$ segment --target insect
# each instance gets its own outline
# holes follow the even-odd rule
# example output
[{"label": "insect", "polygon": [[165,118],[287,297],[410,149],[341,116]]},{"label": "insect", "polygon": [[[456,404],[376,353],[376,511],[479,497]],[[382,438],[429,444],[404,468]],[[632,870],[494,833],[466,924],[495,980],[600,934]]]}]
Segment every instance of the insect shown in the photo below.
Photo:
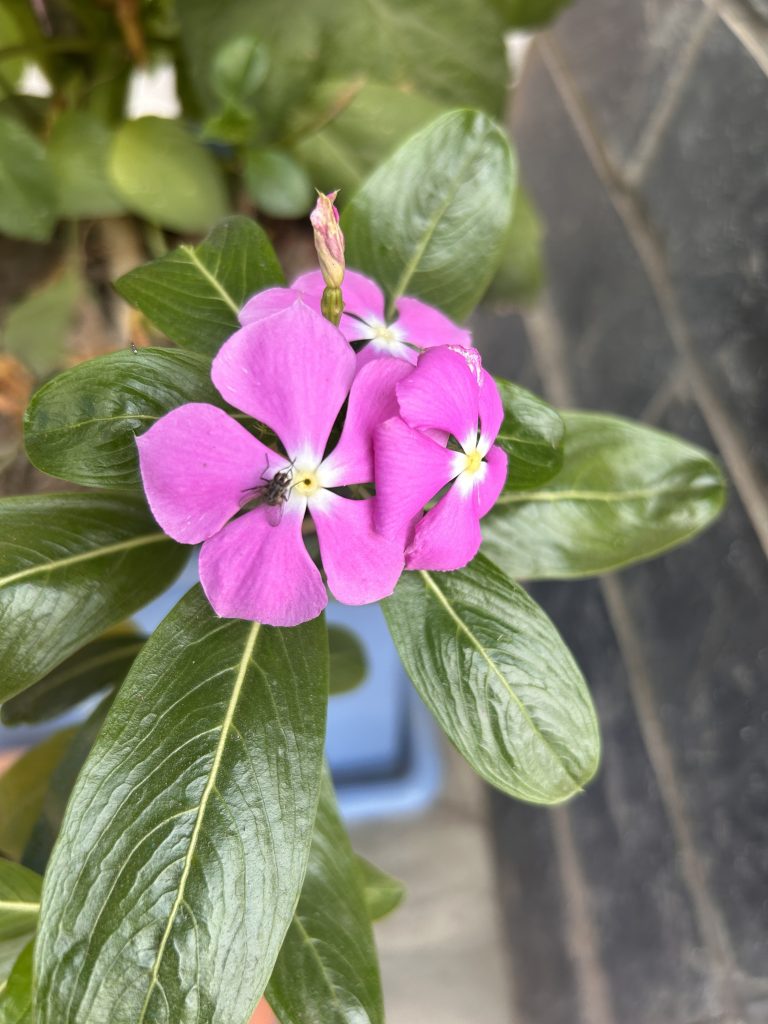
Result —
[{"label": "insect", "polygon": [[138,354],[138,349],[136,345],[132,340],[130,343],[130,347],[133,354]]},{"label": "insect", "polygon": [[249,496],[247,502],[251,508],[266,506],[268,523],[273,526],[277,526],[281,520],[284,506],[289,497],[292,488],[293,470],[293,460],[286,469],[278,470],[270,479],[264,474],[269,468],[269,461],[267,456],[265,469],[261,474],[261,479],[266,482],[243,492]]}]

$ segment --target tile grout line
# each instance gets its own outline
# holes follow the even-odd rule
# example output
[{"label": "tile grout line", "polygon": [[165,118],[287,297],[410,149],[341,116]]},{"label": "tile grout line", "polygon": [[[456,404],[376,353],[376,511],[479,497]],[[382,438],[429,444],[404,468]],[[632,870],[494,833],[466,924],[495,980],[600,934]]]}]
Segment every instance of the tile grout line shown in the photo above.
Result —
[{"label": "tile grout line", "polygon": [[650,115],[637,143],[625,164],[624,177],[633,188],[640,183],[657,150],[667,128],[677,108],[684,90],[690,79],[693,68],[711,27],[717,18],[716,10],[704,5],[680,54],[679,62],[665,84],[661,98]]},{"label": "tile grout line", "polygon": [[[734,971],[733,956],[729,948],[719,913],[709,893],[705,871],[697,851],[677,782],[676,772],[651,690],[646,665],[631,614],[626,606],[622,585],[616,576],[603,576],[599,580],[611,623],[626,666],[629,690],[643,738],[681,859],[683,879],[692,901],[702,939],[713,967],[717,970],[720,990],[730,1005],[734,1002],[731,979]],[[574,396],[565,361],[565,340],[559,319],[548,297],[540,303],[537,311],[524,317],[534,359],[543,381],[545,394],[554,404],[573,406]],[[730,1022],[730,1012],[724,1020]]]},{"label": "tile grout line", "polygon": [[722,21],[743,46],[764,73],[768,76],[768,26],[760,20],[757,14],[748,10],[739,0],[704,0],[704,3],[719,15]]},{"label": "tile grout line", "polygon": [[768,487],[751,466],[743,439],[711,387],[693,351],[692,339],[667,272],[661,246],[643,216],[636,197],[628,189],[604,151],[589,114],[558,49],[550,39],[542,39],[537,44],[563,104],[599,179],[602,183],[639,256],[674,343],[685,362],[696,400],[733,479],[764,552],[768,557]]},{"label": "tile grout line", "polygon": [[561,806],[550,810],[549,814],[561,882],[565,898],[565,941],[571,960],[575,967],[578,996],[583,1020],[591,1024],[617,1024],[611,1003],[608,983],[600,958],[598,939],[589,905],[588,894],[581,863],[574,841],[568,808]]}]

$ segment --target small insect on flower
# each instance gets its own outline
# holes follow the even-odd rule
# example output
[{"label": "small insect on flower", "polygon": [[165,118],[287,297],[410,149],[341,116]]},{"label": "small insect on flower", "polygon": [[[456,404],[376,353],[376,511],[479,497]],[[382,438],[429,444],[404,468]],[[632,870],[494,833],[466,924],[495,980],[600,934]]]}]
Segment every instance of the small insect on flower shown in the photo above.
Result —
[{"label": "small insect on flower", "polygon": [[273,526],[278,526],[282,518],[283,508],[289,497],[293,486],[293,467],[295,460],[291,461],[288,467],[275,473],[273,477],[269,478],[264,474],[269,468],[269,461],[267,456],[265,470],[261,474],[261,479],[265,482],[245,491],[249,497],[243,508],[255,508],[263,505],[267,507],[267,521]]}]

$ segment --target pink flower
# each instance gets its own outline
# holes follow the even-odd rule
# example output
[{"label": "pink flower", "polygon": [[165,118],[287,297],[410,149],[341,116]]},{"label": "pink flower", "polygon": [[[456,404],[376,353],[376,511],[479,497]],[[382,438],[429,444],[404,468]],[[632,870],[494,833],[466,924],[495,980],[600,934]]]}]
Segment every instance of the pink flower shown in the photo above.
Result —
[{"label": "pink flower", "polygon": [[[415,298],[401,297],[396,304],[397,319],[389,324],[385,318],[385,301],[383,293],[377,284],[359,272],[347,271],[342,288],[344,308],[339,328],[350,342],[369,342],[358,352],[359,367],[379,356],[396,356],[415,365],[419,350],[442,345],[471,346],[471,333],[454,323],[440,311]],[[244,325],[257,321],[292,303],[298,294],[314,309],[319,309],[325,285],[320,271],[313,271],[297,277],[290,289],[278,288],[269,289],[251,297],[240,312],[240,322]]]},{"label": "pink flower", "polygon": [[[374,431],[374,449],[376,492],[376,526],[385,536],[401,540],[406,546],[406,569],[454,570],[465,566],[476,554],[481,542],[479,520],[490,510],[500,493],[507,475],[507,455],[494,443],[503,419],[503,409],[498,390],[491,376],[482,367],[477,350],[442,346],[423,353],[416,369],[395,386],[400,414],[380,424]],[[421,517],[421,509],[447,485],[451,485],[434,506]],[[456,440],[460,450],[447,447],[449,438]]]},{"label": "pink flower", "polygon": [[[265,446],[226,412],[208,404],[191,403],[169,412],[137,440],[143,484],[153,513],[163,530],[180,543],[203,543],[199,563],[202,587],[217,614],[282,626],[294,625],[317,616],[327,604],[326,588],[304,544],[302,526],[307,509],[313,518],[329,590],[344,604],[366,604],[391,594],[403,567],[403,543],[379,535],[374,528],[372,499],[349,499],[331,489],[373,481],[372,432],[376,425],[397,411],[394,387],[410,368],[396,360],[379,361],[356,376],[355,356],[340,332],[299,300],[279,313],[236,332],[222,347],[213,362],[212,379],[219,392],[233,406],[271,428],[283,444],[288,458]],[[348,395],[348,410],[339,441],[328,456],[325,451],[335,420]],[[253,498],[262,503],[243,511]]]}]

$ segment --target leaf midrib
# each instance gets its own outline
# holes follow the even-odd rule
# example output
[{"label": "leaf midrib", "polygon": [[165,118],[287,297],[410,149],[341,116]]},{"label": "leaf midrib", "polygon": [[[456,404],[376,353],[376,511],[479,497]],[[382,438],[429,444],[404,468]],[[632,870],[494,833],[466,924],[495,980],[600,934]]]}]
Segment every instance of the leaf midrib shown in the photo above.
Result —
[{"label": "leaf midrib", "polygon": [[37,575],[46,574],[72,565],[150,544],[172,540],[165,533],[156,533],[143,535],[109,545],[104,546],[64,558],[38,564],[4,577],[0,577],[0,589],[6,586]]},{"label": "leaf midrib", "polygon": [[37,914],[40,909],[40,903],[33,901],[7,901],[0,899],[0,913],[4,912]]},{"label": "leaf midrib", "polygon": [[198,256],[194,248],[190,246],[181,246],[180,249],[189,259],[199,272],[209,283],[220,296],[225,303],[233,312],[236,318],[239,317],[240,308],[233,298],[218,280],[207,268]]},{"label": "leaf midrib", "polygon": [[260,623],[254,622],[250,628],[236,676],[231,697],[221,727],[221,732],[207,782],[204,788],[181,875],[177,893],[152,967],[149,985],[137,1024],[141,1024],[145,1021],[151,998],[158,981],[160,969],[164,955],[178,912],[184,900],[186,888],[210,797],[215,788],[219,771],[237,707],[260,629]]},{"label": "leaf midrib", "polygon": [[420,574],[424,579],[426,584],[434,593],[448,614],[486,662],[496,677],[500,680],[512,699],[516,703],[532,731],[551,754],[564,773],[575,785],[577,789],[581,789],[581,781],[571,772],[553,746],[532,718],[527,708],[488,653],[480,641],[456,612],[444,594],[433,580],[430,572],[419,570]]},{"label": "leaf midrib", "polygon": [[713,482],[695,487],[677,488],[653,487],[629,489],[618,491],[581,490],[577,489],[569,490],[532,491],[503,494],[497,501],[496,505],[535,502],[581,501],[616,502],[642,500],[663,495],[676,496],[690,496],[707,491],[717,484]]}]

